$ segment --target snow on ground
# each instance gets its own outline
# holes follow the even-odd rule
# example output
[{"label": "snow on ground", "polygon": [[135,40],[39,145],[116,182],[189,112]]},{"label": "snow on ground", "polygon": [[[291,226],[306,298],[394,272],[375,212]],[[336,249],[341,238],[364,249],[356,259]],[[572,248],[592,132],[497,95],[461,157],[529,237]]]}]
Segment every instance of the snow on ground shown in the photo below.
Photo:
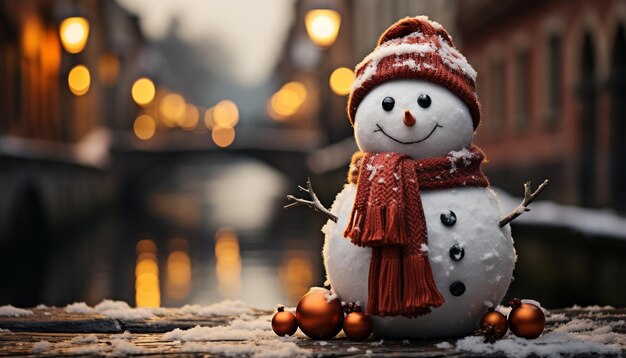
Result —
[{"label": "snow on ground", "polygon": [[[530,212],[524,214],[513,221],[517,224],[522,224],[538,225],[568,228],[582,233],[620,238],[626,238],[626,218],[620,216],[610,209],[595,209],[564,205],[555,202],[543,200],[538,200],[533,202],[529,206]],[[515,197],[500,189],[492,187],[496,192],[501,205],[502,212],[506,213],[510,212],[520,204],[523,199]],[[523,188],[520,184],[520,194]]]},{"label": "snow on ground", "polygon": [[[579,354],[622,355],[622,347],[626,345],[626,334],[620,333],[618,327],[622,327],[626,324],[624,320],[598,322],[595,318],[602,314],[597,312],[601,309],[613,309],[609,306],[603,307],[593,306],[586,308],[575,306],[570,309],[587,310],[590,314],[590,318],[576,318],[569,321],[564,313],[554,314],[544,310],[547,322],[555,322],[555,326],[549,331],[544,332],[539,338],[532,340],[517,337],[509,331],[504,338],[492,344],[484,342],[483,337],[470,336],[459,340],[453,345],[448,342],[443,342],[437,345],[438,348],[456,348],[457,350],[479,354],[502,354],[512,357],[526,357],[531,355],[553,357],[564,357]],[[498,306],[498,310],[504,307]]]},{"label": "snow on ground", "polygon": [[[197,326],[186,330],[175,329],[162,335],[163,339],[168,341],[181,342],[181,351],[188,353],[209,353],[227,355],[251,355],[255,357],[282,357],[305,356],[310,352],[299,347],[294,343],[295,337],[278,337],[271,329],[271,321],[272,315],[267,315],[256,318],[247,314],[242,314],[227,325],[212,327]],[[230,342],[226,343],[217,343],[213,341],[241,341],[241,343]]]},{"label": "snow on ground", "polygon": [[166,312],[166,308],[133,308],[123,301],[105,300],[104,300],[92,308],[83,302],[77,302],[66,306],[65,311],[69,313],[85,314],[94,313],[98,313],[108,317],[116,319],[139,320],[151,318],[151,317],[164,315]]},{"label": "snow on ground", "polygon": [[17,317],[24,316],[33,315],[33,312],[31,310],[18,308],[11,305],[2,305],[4,306],[0,306],[0,316],[7,317]]},{"label": "snow on ground", "polygon": [[180,312],[190,314],[201,316],[228,316],[246,314],[252,314],[254,309],[242,301],[238,300],[224,300],[224,301],[206,306],[194,305],[185,305],[179,309]]}]

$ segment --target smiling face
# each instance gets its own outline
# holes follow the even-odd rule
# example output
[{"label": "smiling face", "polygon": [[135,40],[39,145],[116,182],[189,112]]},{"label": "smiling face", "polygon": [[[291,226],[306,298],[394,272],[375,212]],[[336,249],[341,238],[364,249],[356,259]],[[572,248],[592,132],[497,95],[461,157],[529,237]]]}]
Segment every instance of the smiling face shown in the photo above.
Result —
[{"label": "smiling face", "polygon": [[450,152],[469,147],[473,138],[473,125],[470,113],[466,105],[455,95],[446,88],[427,81],[402,79],[386,82],[376,87],[367,94],[360,103],[355,116],[354,127],[357,144],[361,151],[370,153],[391,152],[406,154],[415,159],[443,156]]}]

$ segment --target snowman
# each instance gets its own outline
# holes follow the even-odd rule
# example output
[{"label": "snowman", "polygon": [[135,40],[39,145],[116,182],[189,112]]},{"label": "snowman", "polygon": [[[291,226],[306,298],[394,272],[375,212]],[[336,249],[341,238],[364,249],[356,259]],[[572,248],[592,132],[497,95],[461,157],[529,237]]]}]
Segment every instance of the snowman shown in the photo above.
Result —
[{"label": "snowman", "polygon": [[450,36],[439,24],[423,16],[402,19],[384,32],[373,52],[356,66],[356,77],[348,103],[348,115],[352,123],[359,151],[353,156],[348,175],[348,180],[329,211],[320,204],[311,186],[301,189],[313,196],[311,201],[288,196],[294,203],[287,206],[307,205],[326,214],[330,219],[322,229],[325,236],[323,255],[328,282],[342,301],[360,303],[373,318],[375,336],[400,339],[463,336],[475,331],[483,314],[502,300],[512,279],[516,256],[508,221],[527,209],[528,197],[513,214],[503,220],[497,199],[481,169],[484,156],[481,150],[471,143],[480,119],[480,110],[475,87],[476,72],[454,45]]}]

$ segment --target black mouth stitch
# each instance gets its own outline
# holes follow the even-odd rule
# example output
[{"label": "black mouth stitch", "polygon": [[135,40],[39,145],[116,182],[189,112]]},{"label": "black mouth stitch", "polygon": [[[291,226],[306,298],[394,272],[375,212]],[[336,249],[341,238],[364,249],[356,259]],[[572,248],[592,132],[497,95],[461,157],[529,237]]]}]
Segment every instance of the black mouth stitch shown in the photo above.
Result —
[{"label": "black mouth stitch", "polygon": [[407,142],[401,141],[391,136],[385,132],[379,124],[376,124],[376,125],[378,129],[374,130],[374,133],[379,132],[383,134],[387,137],[401,144],[405,144],[406,145],[419,143],[426,140],[435,132],[437,128],[443,128],[443,126],[437,123],[433,128],[429,134],[424,138],[416,141],[411,141]]}]

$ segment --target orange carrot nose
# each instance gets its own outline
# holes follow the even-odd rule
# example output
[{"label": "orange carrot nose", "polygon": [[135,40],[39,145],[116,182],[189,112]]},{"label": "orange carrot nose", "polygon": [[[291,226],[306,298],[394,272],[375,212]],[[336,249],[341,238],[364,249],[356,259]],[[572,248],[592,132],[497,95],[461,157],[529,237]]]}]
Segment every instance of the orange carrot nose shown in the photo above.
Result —
[{"label": "orange carrot nose", "polygon": [[412,126],[416,123],[416,119],[414,117],[408,109],[406,109],[404,113],[404,117],[403,121],[406,126]]}]

